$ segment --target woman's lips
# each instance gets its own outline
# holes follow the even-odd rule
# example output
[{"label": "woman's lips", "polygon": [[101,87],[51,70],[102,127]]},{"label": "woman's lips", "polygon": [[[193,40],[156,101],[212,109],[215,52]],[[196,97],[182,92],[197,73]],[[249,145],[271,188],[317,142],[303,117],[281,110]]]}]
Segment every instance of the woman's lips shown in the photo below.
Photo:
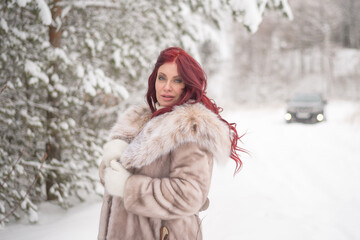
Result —
[{"label": "woman's lips", "polygon": [[173,96],[167,95],[161,95],[162,99],[165,101],[171,101],[175,98]]}]

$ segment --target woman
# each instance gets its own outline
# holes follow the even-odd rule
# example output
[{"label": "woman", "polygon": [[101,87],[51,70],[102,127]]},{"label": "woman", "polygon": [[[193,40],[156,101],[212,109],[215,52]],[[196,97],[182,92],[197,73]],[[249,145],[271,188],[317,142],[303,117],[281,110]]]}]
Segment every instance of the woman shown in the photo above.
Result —
[{"label": "woman", "polygon": [[148,80],[147,106],[135,106],[124,112],[110,132],[111,140],[104,147],[104,154],[102,163],[100,167],[100,177],[105,186],[104,200],[101,214],[99,234],[98,239],[129,239],[133,240],[164,239],[192,239],[202,239],[201,222],[198,216],[199,211],[206,209],[209,203],[207,197],[209,190],[213,165],[213,161],[226,162],[230,156],[236,161],[236,172],[241,166],[241,162],[236,151],[241,149],[237,147],[238,135],[235,128],[235,124],[228,124],[219,114],[219,108],[205,95],[206,83],[206,76],[199,64],[181,48],[172,47],[162,51]]}]

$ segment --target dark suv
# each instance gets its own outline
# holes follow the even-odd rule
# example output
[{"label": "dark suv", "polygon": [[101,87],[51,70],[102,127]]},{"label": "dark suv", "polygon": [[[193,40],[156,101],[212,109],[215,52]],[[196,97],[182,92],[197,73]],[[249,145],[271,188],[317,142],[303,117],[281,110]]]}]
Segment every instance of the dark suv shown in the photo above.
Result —
[{"label": "dark suv", "polygon": [[324,109],[326,104],[326,100],[324,100],[320,94],[312,93],[303,93],[294,95],[288,102],[287,105],[287,110],[285,115],[285,119],[287,123],[294,122],[303,122],[312,123],[321,122],[325,120]]}]

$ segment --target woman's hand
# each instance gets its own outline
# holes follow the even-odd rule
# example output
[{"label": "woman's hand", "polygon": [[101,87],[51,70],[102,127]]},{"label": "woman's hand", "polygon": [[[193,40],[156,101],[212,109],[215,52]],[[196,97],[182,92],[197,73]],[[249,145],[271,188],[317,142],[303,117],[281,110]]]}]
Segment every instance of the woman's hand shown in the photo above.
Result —
[{"label": "woman's hand", "polygon": [[112,160],[116,160],[120,159],[122,153],[124,152],[128,145],[128,143],[124,141],[119,139],[115,139],[106,143],[103,148],[103,157],[99,167],[99,172],[100,182],[104,185],[104,172],[106,167],[110,167],[110,163]]},{"label": "woman's hand", "polygon": [[106,143],[103,148],[103,157],[102,159],[105,164],[106,167],[109,167],[112,160],[119,160],[121,156],[121,155],[125,150],[129,144],[123,140],[118,139],[114,139]]},{"label": "woman's hand", "polygon": [[111,161],[110,162],[110,167],[106,167],[105,170],[104,178],[105,184],[105,188],[109,194],[114,196],[123,197],[124,193],[125,185],[126,181],[131,175],[131,173],[126,170],[120,163],[114,160],[113,160]]}]

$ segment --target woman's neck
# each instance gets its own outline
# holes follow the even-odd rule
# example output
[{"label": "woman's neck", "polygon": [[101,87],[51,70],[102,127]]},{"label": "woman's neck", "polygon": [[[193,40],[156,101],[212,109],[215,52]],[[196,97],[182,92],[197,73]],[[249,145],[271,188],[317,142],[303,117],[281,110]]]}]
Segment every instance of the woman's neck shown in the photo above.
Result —
[{"label": "woman's neck", "polygon": [[165,107],[163,106],[161,106],[158,102],[155,104],[156,110],[159,110]]}]

